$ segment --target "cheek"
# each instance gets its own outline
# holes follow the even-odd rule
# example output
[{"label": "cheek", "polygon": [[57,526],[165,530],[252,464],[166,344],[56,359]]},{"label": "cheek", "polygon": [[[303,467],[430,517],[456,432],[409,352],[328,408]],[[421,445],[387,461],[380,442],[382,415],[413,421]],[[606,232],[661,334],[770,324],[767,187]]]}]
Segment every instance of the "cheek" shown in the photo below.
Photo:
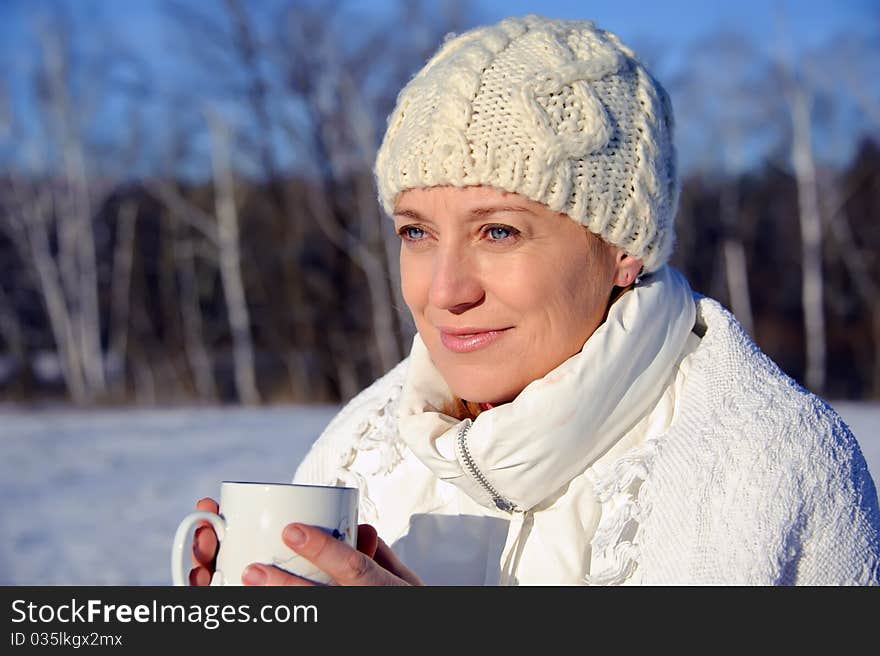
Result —
[{"label": "cheek", "polygon": [[560,308],[572,312],[576,306],[580,304],[585,296],[584,277],[587,273],[583,266],[562,255],[558,257],[535,259],[524,265],[511,268],[510,275],[500,278],[506,291],[506,296],[514,301],[520,309],[536,314],[559,314]]},{"label": "cheek", "polygon": [[568,351],[574,348],[580,348],[601,320],[607,300],[606,283],[607,273],[600,263],[587,260],[581,251],[576,254],[562,254],[553,260],[545,261],[541,267],[532,267],[530,277],[523,279],[526,294],[522,294],[523,306],[528,304],[537,309],[536,318],[541,321],[548,332],[547,339]]},{"label": "cheek", "polygon": [[401,254],[400,260],[401,290],[405,302],[413,315],[425,308],[431,282],[430,271],[425,269],[420,262],[412,257]]}]

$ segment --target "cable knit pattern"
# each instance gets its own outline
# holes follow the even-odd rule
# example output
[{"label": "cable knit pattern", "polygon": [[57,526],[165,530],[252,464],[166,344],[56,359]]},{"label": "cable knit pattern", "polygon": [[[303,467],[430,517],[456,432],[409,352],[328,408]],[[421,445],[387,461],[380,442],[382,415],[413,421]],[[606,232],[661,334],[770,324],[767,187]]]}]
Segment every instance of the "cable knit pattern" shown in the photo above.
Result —
[{"label": "cable knit pattern", "polygon": [[647,272],[661,268],[672,251],[678,192],[671,107],[667,93],[616,35],[597,28],[592,22],[552,20],[536,16],[510,19],[451,38],[400,93],[377,157],[375,169],[380,201],[390,215],[398,194],[407,189],[446,185],[487,185],[526,196],[564,213],[613,244],[642,259]]},{"label": "cable knit pattern", "polygon": [[[697,325],[703,338],[691,357],[689,371],[682,388],[678,414],[666,434],[656,435],[602,467],[586,470],[603,509],[591,541],[596,567],[584,575],[589,583],[803,585],[880,584],[880,514],[876,489],[856,439],[833,409],[790,379],[749,339],[733,316],[714,300],[697,296]],[[405,375],[406,360],[354,399],[328,427],[297,471],[296,481],[330,484],[356,479],[370,510],[369,519],[389,542],[404,536],[396,526],[408,526],[411,549],[420,544],[427,550],[423,563],[444,555],[431,552],[432,539],[415,536],[420,527],[438,528],[436,524],[403,520],[431,517],[440,498],[449,493],[401,442],[389,413]],[[371,507],[370,486],[385,485],[380,508]],[[356,456],[361,451],[387,454],[372,460]],[[417,491],[441,489],[424,500]]]}]

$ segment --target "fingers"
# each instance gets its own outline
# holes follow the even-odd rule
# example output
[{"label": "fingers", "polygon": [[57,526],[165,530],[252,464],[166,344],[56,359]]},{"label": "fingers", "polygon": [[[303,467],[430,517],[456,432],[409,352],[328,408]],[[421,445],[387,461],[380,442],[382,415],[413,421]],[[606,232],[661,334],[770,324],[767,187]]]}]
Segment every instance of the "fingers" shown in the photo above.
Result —
[{"label": "fingers", "polygon": [[381,567],[402,578],[412,585],[424,585],[420,578],[411,570],[403,564],[386,543],[379,538],[375,528],[368,524],[360,524],[358,528],[357,549],[375,560]]},{"label": "fingers", "polygon": [[[279,568],[258,563],[254,563],[244,570],[242,581],[247,585],[282,586],[315,586],[315,582],[308,579],[291,574]],[[378,545],[378,536],[375,528],[367,524],[358,525],[357,546],[358,551],[372,558]]]},{"label": "fingers", "polygon": [[[406,567],[377,535],[374,527],[364,524],[358,526],[358,550],[354,549],[345,542],[335,539],[322,529],[304,524],[291,524],[285,527],[282,537],[287,546],[304,557],[331,577],[336,584],[358,586],[411,585],[424,585],[418,576]],[[243,573],[241,581],[247,585],[272,586],[315,586],[315,582],[289,573],[279,568],[254,562]],[[371,554],[377,557],[376,561],[372,560]]]},{"label": "fingers", "polygon": [[[196,505],[196,509],[217,514],[219,511],[219,506],[216,501],[210,498],[203,498],[198,501]],[[204,522],[202,523],[205,525],[208,523]]]},{"label": "fingers", "polygon": [[378,545],[378,536],[375,528],[368,524],[358,524],[357,543],[357,550],[365,554],[370,558],[374,558]]},{"label": "fingers", "polygon": [[208,526],[202,526],[196,529],[193,540],[192,551],[192,564],[195,566],[202,566],[213,570],[218,546],[218,541],[215,533],[212,527]]},{"label": "fingers", "polygon": [[418,586],[424,585],[424,582],[411,570],[404,564],[384,541],[377,536],[377,547],[374,556],[375,562],[383,568],[393,573],[411,585]]},{"label": "fingers", "polygon": [[[215,562],[218,545],[218,541],[213,528],[207,521],[201,521],[196,529],[193,540],[191,559],[193,566],[206,568],[210,579],[210,574],[215,568]],[[203,498],[197,502],[196,509],[217,514],[219,510],[217,502],[209,498]]]},{"label": "fingers", "polygon": [[189,582],[190,586],[209,586],[211,582],[212,576],[211,572],[206,567],[197,566],[190,571],[189,576]]},{"label": "fingers", "polygon": [[381,567],[366,554],[354,549],[344,542],[337,540],[321,529],[303,524],[292,524],[285,527],[282,538],[289,547],[307,559],[331,577],[339,585],[396,585],[407,584],[404,580]]},{"label": "fingers", "polygon": [[299,587],[313,587],[317,584],[313,581],[297,576],[273,566],[255,563],[248,566],[244,571],[242,577],[242,581],[245,585],[254,586],[276,586]]}]

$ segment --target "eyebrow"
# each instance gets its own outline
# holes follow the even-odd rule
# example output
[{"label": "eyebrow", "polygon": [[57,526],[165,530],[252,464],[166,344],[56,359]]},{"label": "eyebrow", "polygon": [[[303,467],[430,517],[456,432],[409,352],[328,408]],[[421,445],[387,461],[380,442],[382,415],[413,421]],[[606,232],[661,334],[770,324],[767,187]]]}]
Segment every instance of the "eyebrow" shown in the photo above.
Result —
[{"label": "eyebrow", "polygon": [[[507,212],[524,213],[532,214],[531,210],[525,207],[503,205],[505,206],[489,206],[473,208],[468,213],[475,218],[483,218],[494,214]],[[394,212],[393,216],[398,217],[421,221],[426,220],[420,213],[412,209],[402,209]]]}]

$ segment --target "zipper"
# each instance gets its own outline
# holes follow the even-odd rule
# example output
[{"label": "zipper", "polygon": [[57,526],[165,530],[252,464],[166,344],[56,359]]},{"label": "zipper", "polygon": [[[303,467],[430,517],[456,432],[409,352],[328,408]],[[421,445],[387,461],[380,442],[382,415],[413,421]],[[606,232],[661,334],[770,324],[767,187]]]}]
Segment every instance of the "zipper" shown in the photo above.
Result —
[{"label": "zipper", "polygon": [[458,444],[460,457],[464,466],[475,480],[490,494],[495,505],[499,510],[512,514],[518,510],[517,506],[500,495],[497,491],[488,481],[477,466],[467,447],[466,436],[473,422],[468,418],[458,432]]}]

